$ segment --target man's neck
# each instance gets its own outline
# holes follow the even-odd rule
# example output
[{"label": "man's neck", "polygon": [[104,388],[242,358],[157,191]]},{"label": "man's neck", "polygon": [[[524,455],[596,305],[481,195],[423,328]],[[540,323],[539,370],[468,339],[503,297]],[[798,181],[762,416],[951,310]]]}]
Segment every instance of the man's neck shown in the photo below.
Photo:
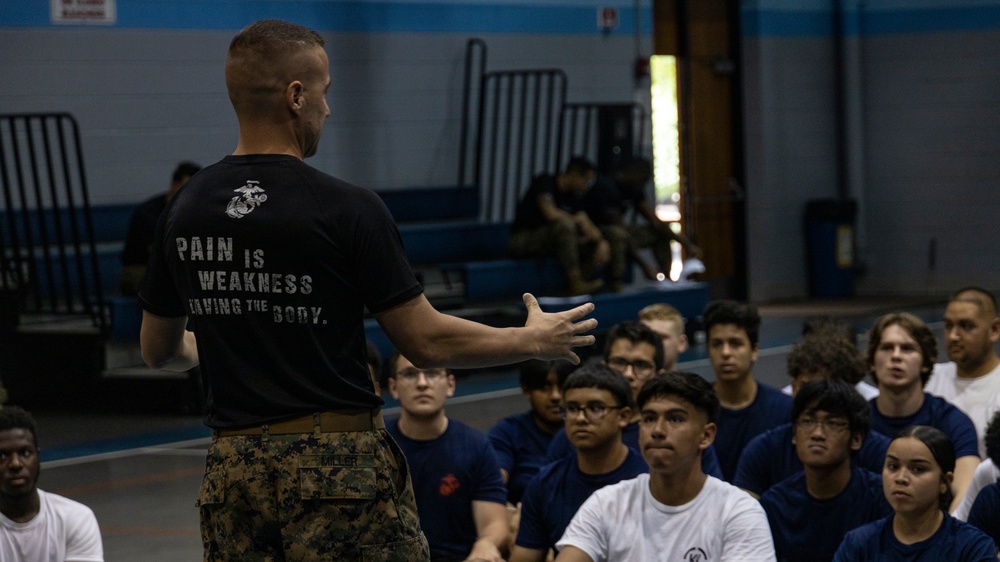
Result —
[{"label": "man's neck", "polygon": [[32,520],[39,512],[40,508],[40,497],[36,488],[33,493],[23,496],[16,497],[0,496],[0,512],[9,519],[18,523],[25,523]]},{"label": "man's neck", "polygon": [[737,410],[745,408],[752,404],[757,395],[758,385],[751,372],[737,380],[717,380],[714,385],[715,390],[720,402],[720,406],[733,410]]},{"label": "man's neck", "polygon": [[701,471],[700,457],[689,466],[676,472],[650,471],[650,492],[656,501],[669,506],[680,506],[692,501],[702,490],[708,477]]},{"label": "man's neck", "polygon": [[411,439],[419,441],[427,441],[435,439],[444,434],[448,427],[449,421],[443,410],[434,415],[425,417],[411,415],[404,410],[401,414],[397,424],[398,428],[403,435]]},{"label": "man's neck", "polygon": [[880,414],[887,417],[905,417],[917,413],[923,405],[925,400],[925,395],[922,388],[891,388],[880,384],[879,394],[876,398],[877,409]]},{"label": "man's neck", "polygon": [[990,373],[1000,365],[1000,359],[995,352],[991,352],[986,360],[976,366],[965,368],[956,362],[956,373],[958,378],[967,379],[974,379],[982,377]]},{"label": "man's neck", "polygon": [[848,486],[851,476],[851,467],[849,458],[835,467],[819,468],[804,466],[804,472],[807,491],[811,497],[820,500],[832,498],[839,494]]},{"label": "man's neck", "polygon": [[564,427],[564,423],[550,424],[546,423],[543,419],[533,411],[531,413],[533,423],[546,434],[551,436],[558,432],[560,428]]},{"label": "man's neck", "polygon": [[628,448],[621,440],[619,435],[617,439],[610,440],[603,446],[587,450],[577,449],[577,463],[579,468],[584,474],[597,475],[610,473],[622,465],[628,456]]},{"label": "man's neck", "polygon": [[269,154],[281,154],[293,156],[302,160],[303,156],[302,150],[291,127],[283,123],[260,122],[249,119],[242,119],[240,123],[240,128],[238,144],[232,155]]}]

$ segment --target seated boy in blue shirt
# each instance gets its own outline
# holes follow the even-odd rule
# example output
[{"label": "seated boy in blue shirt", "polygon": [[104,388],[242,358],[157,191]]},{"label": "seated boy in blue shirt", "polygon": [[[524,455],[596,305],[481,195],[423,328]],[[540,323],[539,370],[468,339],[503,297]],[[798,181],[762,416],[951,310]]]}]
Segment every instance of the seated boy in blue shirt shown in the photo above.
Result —
[{"label": "seated boy in blue shirt", "polygon": [[595,490],[647,472],[647,466],[640,454],[623,443],[621,433],[631,417],[633,400],[629,385],[619,373],[602,364],[591,364],[576,370],[567,378],[563,388],[566,431],[576,453],[545,466],[528,486],[523,497],[520,524],[510,562],[542,562],[558,540],[578,509]]},{"label": "seated boy in blue shirt", "polygon": [[870,417],[867,403],[851,384],[838,379],[828,378],[806,383],[795,395],[792,414],[794,421],[793,443],[805,470],[771,487],[761,496],[760,501],[767,514],[778,560],[786,562],[820,562],[831,561],[846,532],[867,523],[883,518],[892,511],[883,494],[881,476],[852,464],[850,456],[859,450],[870,429]]},{"label": "seated boy in blue shirt", "polygon": [[499,420],[487,434],[496,452],[508,491],[508,502],[514,506],[519,503],[527,485],[545,463],[547,449],[555,433],[563,427],[562,406],[562,387],[567,375],[577,367],[566,361],[545,361],[534,359],[520,364],[520,386],[531,407],[528,411]]},{"label": "seated boy in blue shirt", "polygon": [[455,377],[445,369],[419,369],[397,352],[393,355],[387,370],[389,391],[401,404],[400,418],[386,422],[386,428],[402,449],[409,465],[421,528],[429,542],[432,562],[448,562],[476,559],[500,562],[509,540],[509,526],[506,504],[507,495],[496,456],[488,440],[482,433],[446,416],[444,408],[446,399],[455,393]]},{"label": "seated boy in blue shirt", "polygon": [[[739,460],[733,484],[758,497],[775,484],[803,470],[803,465],[792,442],[795,428],[793,424],[787,422],[752,439],[745,448]],[[787,359],[787,368],[792,380],[793,395],[807,382],[831,377],[853,384],[865,376],[868,370],[863,358],[854,344],[841,338],[818,333],[809,335],[793,347]],[[853,459],[860,467],[880,474],[890,439],[875,431],[870,431]]]}]

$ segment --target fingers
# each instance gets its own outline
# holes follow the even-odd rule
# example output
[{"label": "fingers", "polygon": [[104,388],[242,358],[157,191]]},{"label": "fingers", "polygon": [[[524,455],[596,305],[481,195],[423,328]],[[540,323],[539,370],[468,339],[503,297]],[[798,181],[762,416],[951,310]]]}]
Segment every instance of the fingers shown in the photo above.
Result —
[{"label": "fingers", "polygon": [[[569,317],[573,321],[579,320],[594,311],[595,305],[591,302],[575,307],[575,308],[565,312]],[[594,326],[596,328],[596,322]]]},{"label": "fingers", "polygon": [[532,294],[528,293],[523,293],[522,298],[523,302],[530,315],[534,310],[540,310],[540,308],[536,298]]}]

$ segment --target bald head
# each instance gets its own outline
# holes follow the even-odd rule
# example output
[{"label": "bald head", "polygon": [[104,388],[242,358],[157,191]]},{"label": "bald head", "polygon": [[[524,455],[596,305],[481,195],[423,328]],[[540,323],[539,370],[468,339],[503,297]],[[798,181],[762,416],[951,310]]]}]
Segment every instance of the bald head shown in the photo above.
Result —
[{"label": "bald head", "polygon": [[231,101],[239,116],[253,116],[275,110],[282,102],[282,95],[289,83],[296,80],[305,81],[316,77],[315,53],[317,47],[322,48],[324,41],[316,32],[302,26],[279,20],[261,20],[246,27],[232,39],[228,51],[225,70],[226,83]]}]

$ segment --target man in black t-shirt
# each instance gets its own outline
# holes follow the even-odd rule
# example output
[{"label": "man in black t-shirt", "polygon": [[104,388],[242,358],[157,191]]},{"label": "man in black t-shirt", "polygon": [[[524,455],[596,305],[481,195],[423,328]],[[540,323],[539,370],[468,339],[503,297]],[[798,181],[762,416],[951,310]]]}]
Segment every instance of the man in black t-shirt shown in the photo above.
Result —
[{"label": "man in black t-shirt", "polygon": [[298,560],[427,559],[427,544],[420,531],[404,457],[384,429],[380,406],[366,362],[363,317],[365,307],[374,315],[395,346],[421,368],[504,365],[532,357],[580,361],[572,348],[592,344],[595,337],[581,334],[596,327],[590,303],[562,313],[543,313],[532,295],[523,296],[529,317],[522,328],[494,328],[438,312],[430,305],[407,262],[393,218],[375,192],[345,183],[305,164],[302,159],[315,154],[323,124],[328,116],[329,62],[320,35],[299,25],[266,19],[246,27],[231,41],[226,63],[226,82],[241,128],[235,153],[204,169],[170,202],[157,224],[149,270],[139,295],[144,311],[140,345],[149,366],[182,371],[200,363],[209,392],[206,423],[215,430],[199,499],[205,560],[294,559]]},{"label": "man in black t-shirt", "polygon": [[583,195],[594,183],[597,175],[593,164],[581,157],[574,157],[569,161],[564,172],[555,176],[547,174],[536,176],[518,205],[510,241],[510,252],[513,257],[556,257],[567,276],[567,290],[570,295],[590,294],[603,287],[603,280],[587,280],[588,276],[607,263],[611,257],[609,243],[583,210]]}]

